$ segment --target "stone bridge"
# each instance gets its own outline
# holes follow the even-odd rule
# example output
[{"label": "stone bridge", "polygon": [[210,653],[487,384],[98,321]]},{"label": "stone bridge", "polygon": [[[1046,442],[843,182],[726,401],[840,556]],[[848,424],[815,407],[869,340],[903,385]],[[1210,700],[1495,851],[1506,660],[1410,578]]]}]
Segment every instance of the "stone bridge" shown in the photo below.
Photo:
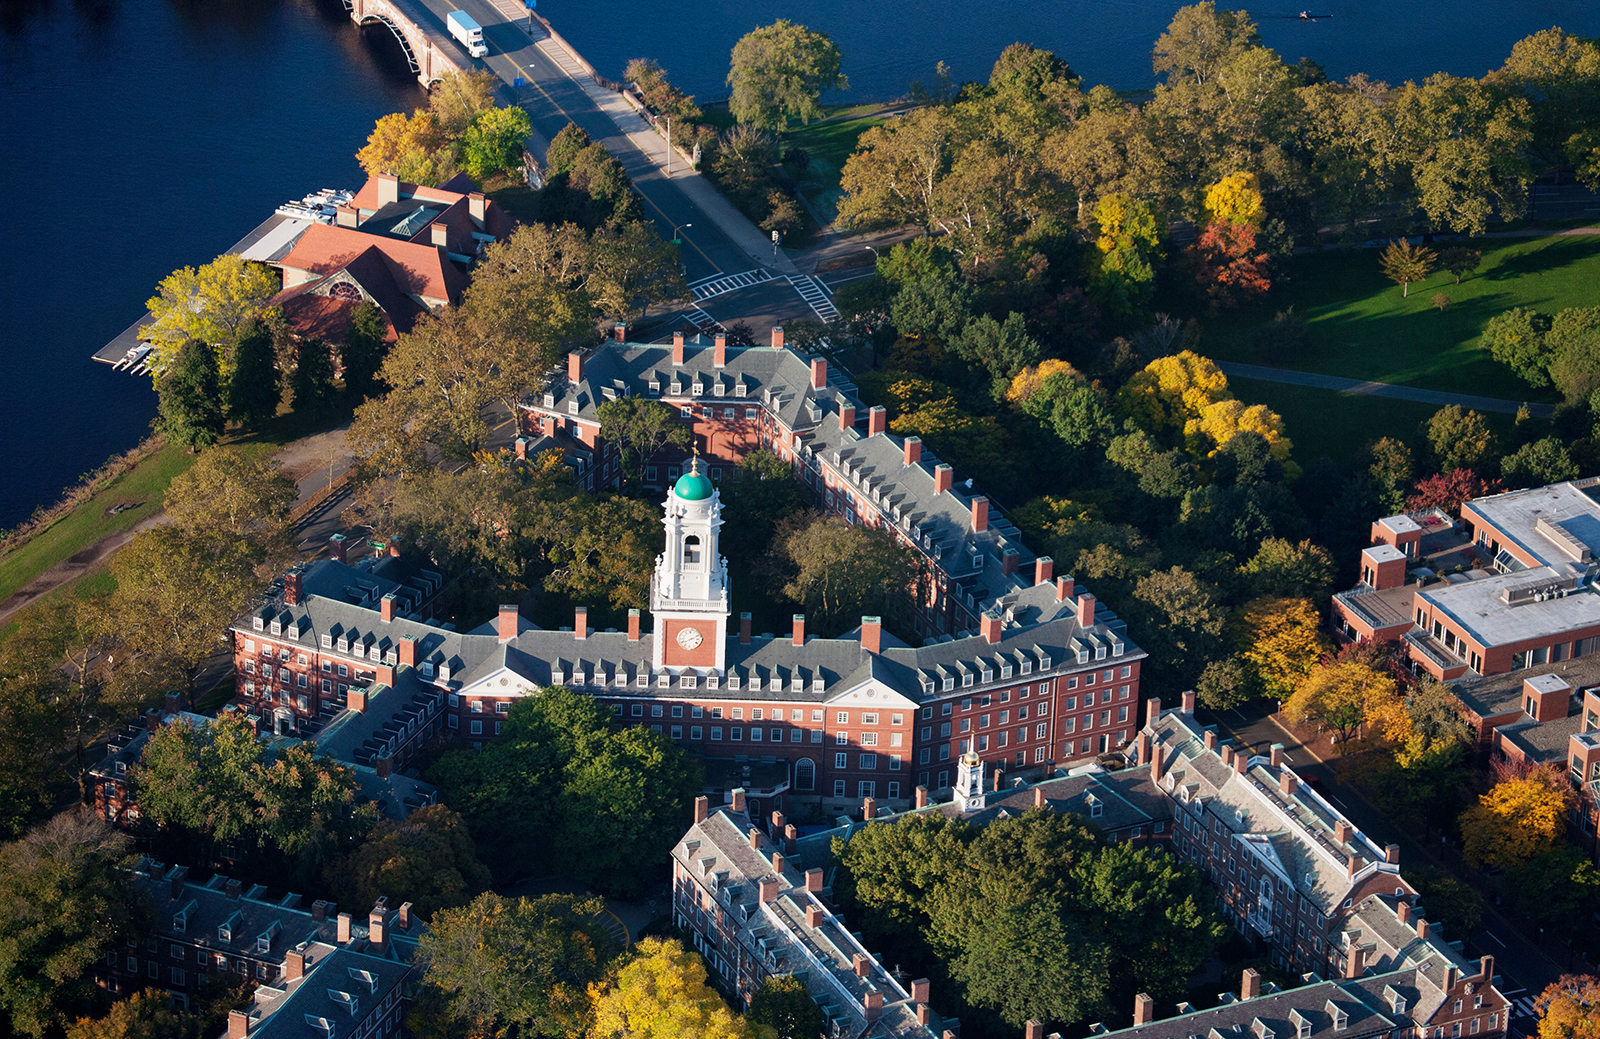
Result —
[{"label": "stone bridge", "polygon": [[454,40],[445,33],[433,27],[433,20],[426,9],[407,0],[344,0],[344,5],[357,25],[381,24],[391,32],[399,43],[412,71],[425,88],[430,87],[448,72],[464,70],[468,67],[459,56]]}]

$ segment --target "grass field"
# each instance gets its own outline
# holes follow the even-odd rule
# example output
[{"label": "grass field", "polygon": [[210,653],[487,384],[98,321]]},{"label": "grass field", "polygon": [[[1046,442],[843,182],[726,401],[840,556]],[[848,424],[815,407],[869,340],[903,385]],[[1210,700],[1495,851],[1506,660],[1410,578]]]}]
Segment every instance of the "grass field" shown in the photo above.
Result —
[{"label": "grass field", "polygon": [[[1600,277],[1600,236],[1568,236],[1521,240],[1487,240],[1474,244],[1484,252],[1482,268],[1456,285],[1453,276],[1443,271],[1410,288],[1409,299],[1381,274],[1378,249],[1327,252],[1295,258],[1289,266],[1287,283],[1280,282],[1265,304],[1208,325],[1202,352],[1215,358],[1516,400],[1557,401],[1556,390],[1532,388],[1491,358],[1478,339],[1488,319],[1516,305],[1552,313],[1569,306],[1594,305]],[[1290,305],[1310,324],[1312,343],[1307,353],[1290,357],[1265,357],[1251,341],[1251,331]],[[1450,304],[1441,312],[1431,300],[1440,293],[1449,298]]]},{"label": "grass field", "polygon": [[[194,459],[180,448],[167,446],[144,459],[130,471],[119,477],[98,494],[43,532],[0,559],[0,600],[4,600],[52,566],[91,547],[107,536],[130,528],[161,509],[164,491],[173,478],[191,465]],[[118,505],[133,505],[112,516],[109,510]]]},{"label": "grass field", "polygon": [[[1264,404],[1284,418],[1287,435],[1293,444],[1292,458],[1303,465],[1324,454],[1343,468],[1374,441],[1386,436],[1401,440],[1416,450],[1427,445],[1420,427],[1439,409],[1434,405],[1241,378],[1229,378],[1229,388],[1242,402]],[[1502,442],[1510,442],[1514,419],[1508,415],[1486,415]]]}]

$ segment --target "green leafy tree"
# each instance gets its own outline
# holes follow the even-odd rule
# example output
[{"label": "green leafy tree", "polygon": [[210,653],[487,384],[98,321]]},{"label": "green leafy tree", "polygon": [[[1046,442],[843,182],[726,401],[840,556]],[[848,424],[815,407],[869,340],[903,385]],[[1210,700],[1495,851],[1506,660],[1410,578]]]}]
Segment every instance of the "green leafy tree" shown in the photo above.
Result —
[{"label": "green leafy tree", "polygon": [[93,970],[103,959],[104,951],[141,927],[143,905],[119,868],[131,845],[128,837],[114,831],[86,809],[72,809],[51,819],[16,842],[0,847],[0,1011],[8,1017],[11,1031],[39,1039],[56,1032],[92,1001],[95,993]]},{"label": "green leafy tree", "polygon": [[1512,908],[1519,918],[1535,924],[1555,937],[1567,939],[1590,931],[1593,912],[1600,911],[1600,871],[1585,854],[1568,844],[1562,843],[1508,872],[1506,889],[1509,893]]},{"label": "green leafy tree", "polygon": [[1241,51],[1261,44],[1258,28],[1245,11],[1218,10],[1211,0],[1179,8],[1167,30],[1157,41],[1152,52],[1152,68],[1157,76],[1166,76],[1168,82],[1181,81],[1205,83],[1215,78],[1232,57]]},{"label": "green leafy tree", "polygon": [[663,239],[649,223],[634,221],[612,222],[596,230],[592,238],[588,275],[585,288],[588,297],[602,316],[610,319],[632,321],[643,315],[653,305],[687,297],[689,293],[681,274],[681,265],[677,248]]},{"label": "green leafy tree", "polygon": [[1093,216],[1098,229],[1089,282],[1090,295],[1102,306],[1116,315],[1130,315],[1141,311],[1153,295],[1156,265],[1162,260],[1161,243],[1165,230],[1161,217],[1149,202],[1114,193],[1104,197],[1094,205]]},{"label": "green leafy tree", "polygon": [[1038,363],[1043,351],[1041,346],[1027,331],[1023,315],[1013,310],[1002,323],[984,313],[970,321],[951,344],[958,355],[970,363],[984,367],[995,380],[1008,382],[1024,368]]},{"label": "green leafy tree", "polygon": [[220,379],[215,352],[206,343],[192,338],[176,349],[165,369],[158,377],[158,423],[163,433],[185,447],[196,450],[210,446],[220,439],[227,427],[222,405]]},{"label": "green leafy tree", "polygon": [[823,114],[819,99],[826,90],[849,90],[848,81],[840,70],[842,56],[827,35],[781,18],[770,25],[760,27],[743,36],[733,48],[727,84],[732,89],[728,107],[736,120],[776,131],[784,130],[792,117],[807,123]]},{"label": "green leafy tree", "polygon": [[387,349],[387,327],[381,311],[372,302],[363,300],[352,312],[349,330],[339,350],[345,392],[352,399],[360,401],[375,395],[380,385],[376,378]]},{"label": "green leafy tree", "polygon": [[1243,705],[1261,694],[1254,670],[1237,656],[1230,656],[1207,664],[1196,684],[1196,690],[1200,703],[1214,712]]},{"label": "green leafy tree", "polygon": [[809,496],[803,484],[795,480],[793,467],[769,449],[760,448],[746,454],[723,481],[719,489],[723,507],[724,525],[721,532],[721,546],[730,559],[753,560],[772,543],[774,532],[780,522],[805,509],[809,504]]},{"label": "green leafy tree", "polygon": [[1369,448],[1372,460],[1368,470],[1379,496],[1380,502],[1387,515],[1397,514],[1403,510],[1405,489],[1410,486],[1415,475],[1411,451],[1403,442],[1391,437],[1382,437]]},{"label": "green leafy tree", "polygon": [[226,254],[198,268],[185,267],[164,278],[146,305],[154,320],[141,334],[153,345],[156,359],[152,366],[159,387],[162,372],[171,365],[180,349],[191,340],[198,340],[212,347],[219,365],[230,368],[234,345],[246,323],[260,316],[270,299],[281,289],[279,276],[268,266],[246,260],[235,254]]},{"label": "green leafy tree", "polygon": [[893,824],[861,828],[848,838],[834,837],[832,851],[842,867],[835,876],[835,894],[843,908],[853,915],[859,911],[865,932],[874,940],[899,948],[923,943],[932,893],[950,876],[959,872],[974,831],[965,823],[937,814],[912,814],[899,817]]},{"label": "green leafy tree", "polygon": [[547,175],[567,174],[571,171],[579,153],[594,143],[588,133],[574,123],[569,123],[552,140],[546,154]]},{"label": "green leafy tree", "polygon": [[172,526],[185,534],[192,545],[220,554],[229,554],[242,548],[266,578],[282,569],[296,555],[288,520],[298,494],[297,485],[271,456],[251,456],[235,447],[205,452],[186,470],[175,477],[163,496],[163,508]]},{"label": "green leafy tree", "polygon": [[493,73],[485,69],[470,69],[459,71],[448,71],[429,88],[428,111],[436,120],[441,131],[451,139],[460,138],[483,113],[493,110],[495,105],[495,93],[501,82]]},{"label": "green leafy tree", "polygon": [[1551,318],[1529,308],[1515,307],[1489,319],[1481,338],[1495,360],[1506,365],[1531,386],[1542,387],[1550,384],[1548,368],[1553,352],[1547,345],[1546,336],[1551,326]]},{"label": "green leafy tree", "polygon": [[1497,439],[1486,418],[1480,414],[1457,405],[1448,405],[1435,413],[1427,422],[1426,434],[1439,470],[1444,473],[1465,469],[1482,472],[1486,461],[1492,460],[1497,451]]},{"label": "green leafy tree", "polygon": [[1464,275],[1476,272],[1482,263],[1482,251],[1462,246],[1452,246],[1441,250],[1439,254],[1439,262],[1441,269],[1450,272],[1455,278],[1458,285]]},{"label": "green leafy tree", "polygon": [[227,717],[214,726],[196,727],[185,724],[166,725],[151,735],[133,775],[143,816],[159,827],[176,827],[195,832],[205,841],[224,845],[247,839],[255,829],[255,802],[251,792],[250,773],[263,760],[263,746],[242,720]]},{"label": "green leafy tree", "polygon": [[825,1033],[826,1023],[820,1007],[811,996],[803,981],[791,974],[767,976],[751,998],[747,1017],[750,1023],[770,1029],[778,1039],[817,1039]]},{"label": "green leafy tree", "polygon": [[270,330],[260,321],[250,320],[241,327],[234,353],[234,367],[227,380],[227,417],[247,428],[258,428],[276,416],[282,394],[275,347]]},{"label": "green leafy tree", "polygon": [[786,598],[804,607],[810,623],[823,632],[844,631],[865,615],[888,617],[892,626],[906,611],[907,593],[915,582],[916,558],[886,531],[846,523],[840,518],[811,515],[781,534],[771,553],[775,568],[784,581],[780,590]]},{"label": "green leafy tree", "polygon": [[549,562],[555,569],[544,579],[545,588],[563,592],[575,600],[595,603],[604,602],[613,612],[648,606],[650,581],[655,557],[661,545],[660,509],[654,504],[619,494],[598,497],[578,496],[567,499],[545,526]]},{"label": "green leafy tree", "polygon": [[480,184],[498,173],[520,171],[526,141],[531,131],[531,123],[526,110],[519,106],[490,108],[478,113],[463,134],[460,144],[463,168]]},{"label": "green leafy tree", "polygon": [[613,446],[619,453],[624,470],[631,470],[635,481],[642,481],[648,464],[659,452],[671,448],[681,451],[690,447],[690,430],[670,407],[659,401],[629,396],[602,403],[595,411],[600,421],[599,437]]},{"label": "green leafy tree", "polygon": [[1190,571],[1178,565],[1140,577],[1134,589],[1131,614],[1139,618],[1139,631],[1151,655],[1150,680],[1155,689],[1169,695],[1191,688],[1208,663],[1224,656],[1224,631],[1227,619],[1227,611],[1212,589]]},{"label": "green leafy tree", "polygon": [[147,989],[112,1003],[105,1016],[80,1018],[66,1028],[66,1039],[202,1039],[201,1023],[177,1008],[169,994],[155,989]]},{"label": "green leafy tree", "polygon": [[1241,568],[1240,573],[1250,584],[1256,597],[1270,596],[1309,599],[1320,604],[1332,590],[1334,568],[1332,557],[1326,549],[1306,539],[1297,543],[1281,538],[1269,538],[1262,541],[1255,555]]},{"label": "green leafy tree", "polygon": [[1561,391],[1569,404],[1577,404],[1587,400],[1600,385],[1600,307],[1569,307],[1555,315],[1545,338],[1551,357],[1549,365],[1551,382]]},{"label": "green leafy tree", "polygon": [[1508,489],[1534,487],[1574,479],[1579,475],[1578,467],[1559,438],[1552,436],[1524,445],[1501,461],[1502,476]]},{"label": "green leafy tree", "polygon": [[1380,257],[1380,264],[1386,277],[1403,287],[1403,296],[1408,296],[1410,283],[1424,281],[1437,265],[1436,253],[1424,246],[1414,246],[1405,239],[1392,240]]},{"label": "green leafy tree", "polygon": [[1441,870],[1429,866],[1407,871],[1406,877],[1418,891],[1428,918],[1442,924],[1447,935],[1464,937],[1476,933],[1482,921],[1483,902],[1477,891],[1468,884]]},{"label": "green leafy tree", "polygon": [[[11,736],[0,749],[0,839],[11,839],[21,834],[55,802],[60,793],[56,787],[57,771],[58,715],[49,708],[51,698],[62,692],[64,683],[53,669],[60,657],[54,657],[47,673],[16,674],[12,660],[0,659],[0,724]],[[7,656],[14,652],[17,635],[8,640]],[[18,623],[26,623],[29,616],[25,613]]]},{"label": "green leafy tree", "polygon": [[1439,73],[1419,85],[1410,81],[1393,93],[1389,106],[1394,144],[1390,160],[1402,164],[1417,203],[1435,227],[1476,235],[1484,234],[1490,217],[1514,218],[1523,215],[1531,175],[1525,151],[1531,139],[1532,110],[1526,99],[1507,95],[1487,82]]},{"label": "green leafy tree", "polygon": [[502,1035],[508,1030],[555,1039],[576,1039],[584,1034],[588,1018],[587,989],[601,980],[613,949],[601,923],[605,904],[598,898],[558,894],[514,900],[488,892],[458,908],[443,908],[432,915],[429,929],[420,939],[416,961],[424,970],[424,985],[443,1002],[443,1018],[454,1024],[444,1034]]},{"label": "green leafy tree", "polygon": [[333,362],[329,345],[319,338],[313,337],[299,343],[297,363],[291,381],[291,406],[296,413],[318,413],[328,408],[335,399]]}]

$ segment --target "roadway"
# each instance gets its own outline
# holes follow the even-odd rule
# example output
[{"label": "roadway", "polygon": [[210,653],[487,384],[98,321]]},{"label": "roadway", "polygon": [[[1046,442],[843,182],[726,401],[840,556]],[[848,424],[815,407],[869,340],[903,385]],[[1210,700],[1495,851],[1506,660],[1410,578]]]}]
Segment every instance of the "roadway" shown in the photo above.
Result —
[{"label": "roadway", "polygon": [[[528,111],[535,137],[529,150],[549,141],[570,122],[584,129],[592,139],[605,145],[624,168],[644,200],[646,211],[663,238],[671,240],[675,228],[685,244],[680,248],[687,280],[747,270],[756,265],[750,256],[646,154],[630,140],[611,117],[596,104],[587,91],[536,44],[547,36],[536,21],[530,38],[524,18],[513,24],[490,0],[415,0],[416,6],[435,20],[429,27],[449,38],[445,18],[451,10],[463,10],[482,25],[489,53],[485,58],[473,59],[451,39],[456,59],[465,65],[489,69],[504,82],[503,95]],[[519,76],[527,82],[521,89],[511,86]]]},{"label": "roadway", "polygon": [[[1470,874],[1462,865],[1459,851],[1435,834],[1420,833],[1395,825],[1347,784],[1341,784],[1338,769],[1295,738],[1271,713],[1273,700],[1239,709],[1201,713],[1218,726],[1221,737],[1264,755],[1273,743],[1283,743],[1287,761],[1304,779],[1313,780],[1328,799],[1380,847],[1393,843],[1400,845],[1402,873],[1408,864],[1432,866],[1453,874]],[[1446,934],[1448,940],[1461,940],[1467,957],[1494,956],[1496,971],[1501,977],[1499,988],[1514,1003],[1513,1030],[1525,1036],[1536,1033],[1536,1020],[1531,1013],[1531,1000],[1569,968],[1570,949],[1554,940],[1541,947],[1523,937],[1490,899],[1485,900],[1481,928],[1470,935]]]}]

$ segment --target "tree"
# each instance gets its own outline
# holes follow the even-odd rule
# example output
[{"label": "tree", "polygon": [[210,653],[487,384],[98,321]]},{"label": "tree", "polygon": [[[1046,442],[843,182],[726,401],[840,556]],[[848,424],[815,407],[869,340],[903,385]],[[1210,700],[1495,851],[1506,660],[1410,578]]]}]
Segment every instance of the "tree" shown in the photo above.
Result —
[{"label": "tree", "polygon": [[1481,925],[1483,902],[1477,891],[1468,884],[1441,870],[1429,867],[1407,871],[1407,876],[1420,895],[1429,919],[1437,921],[1443,925],[1446,934],[1465,937],[1475,933]]},{"label": "tree", "polygon": [[1545,988],[1535,1002],[1535,1009],[1540,1017],[1538,1028],[1539,1039],[1596,1039],[1600,1034],[1600,978],[1568,974]]},{"label": "tree", "polygon": [[1012,310],[1002,323],[984,313],[968,323],[951,345],[962,359],[985,368],[996,381],[1006,383],[1027,365],[1039,363],[1043,348],[1027,331],[1023,315]]},{"label": "tree", "polygon": [[1574,479],[1580,475],[1578,467],[1559,438],[1552,436],[1523,445],[1515,452],[1501,460],[1501,470],[1506,486],[1511,489],[1538,486]]},{"label": "tree", "polygon": [[234,365],[227,381],[227,417],[247,428],[257,428],[276,416],[282,393],[274,343],[269,329],[259,320],[250,320],[241,327],[234,353]]},{"label": "tree", "polygon": [[1600,307],[1568,307],[1553,318],[1545,340],[1551,355],[1549,369],[1551,382],[1562,391],[1569,405],[1586,401],[1600,384]]},{"label": "tree", "polygon": [[1166,75],[1168,83],[1185,81],[1203,84],[1213,79],[1232,56],[1242,49],[1259,46],[1260,38],[1257,27],[1244,11],[1218,11],[1211,0],[1183,7],[1176,12],[1166,32],[1157,41],[1152,52],[1152,67],[1157,76]]},{"label": "tree", "polygon": [[347,396],[358,402],[375,395],[380,385],[376,379],[387,349],[388,327],[380,310],[370,301],[363,300],[352,312],[349,329],[339,351],[344,387]]},{"label": "tree", "polygon": [[154,320],[140,333],[154,348],[155,359],[152,366],[159,387],[163,371],[172,364],[178,351],[192,339],[207,344],[215,351],[218,364],[231,370],[234,345],[246,323],[260,316],[268,301],[281,289],[280,279],[270,267],[247,260],[235,254],[226,254],[198,268],[185,267],[164,278],[146,305]]},{"label": "tree", "polygon": [[772,543],[774,530],[780,522],[806,508],[810,500],[806,487],[794,478],[794,469],[768,448],[759,448],[747,453],[724,480],[720,488],[724,520],[721,536],[723,551],[732,559],[753,560]]},{"label": "tree", "polygon": [[1198,415],[1186,421],[1184,427],[1185,446],[1196,460],[1214,459],[1242,435],[1254,434],[1277,462],[1287,465],[1293,444],[1284,434],[1284,424],[1281,416],[1261,404],[1247,405],[1232,396],[1203,405]]},{"label": "tree", "polygon": [[751,1024],[771,1029],[777,1039],[817,1039],[825,1033],[826,1023],[820,1007],[811,996],[804,982],[792,974],[768,975],[750,999],[748,1019]]},{"label": "tree", "polygon": [[577,155],[594,143],[591,137],[580,127],[573,123],[568,123],[552,140],[546,154],[546,173],[551,176],[570,172],[576,160]]},{"label": "tree", "polygon": [[444,908],[433,914],[429,929],[419,941],[417,961],[424,969],[424,984],[442,995],[446,1015],[472,1035],[504,1034],[508,1030],[558,1039],[577,1039],[584,1034],[589,1012],[585,991],[600,981],[611,952],[610,942],[600,921],[605,906],[599,898],[555,894],[513,900],[487,892],[461,908]]},{"label": "tree", "polygon": [[1508,871],[1506,889],[1510,894],[1511,906],[1520,918],[1535,924],[1556,938],[1569,940],[1592,932],[1593,913],[1600,910],[1600,872],[1585,854],[1569,844],[1561,843]]},{"label": "tree", "polygon": [[1257,552],[1241,569],[1241,575],[1249,581],[1256,597],[1303,598],[1319,603],[1328,596],[1332,587],[1334,568],[1332,558],[1326,549],[1307,540],[1296,543],[1280,538],[1268,538],[1262,542]]},{"label": "tree", "polygon": [[1405,509],[1410,513],[1437,507],[1453,514],[1458,514],[1462,503],[1490,492],[1487,483],[1469,469],[1459,468],[1417,482],[1412,493],[1406,498]]},{"label": "tree", "polygon": [[1267,695],[1281,699],[1288,697],[1315,669],[1319,660],[1329,649],[1320,614],[1311,600],[1303,598],[1260,598],[1244,604],[1235,623],[1235,639],[1240,657],[1251,666],[1262,689]]},{"label": "tree", "polygon": [[1264,223],[1266,214],[1258,177],[1253,174],[1241,172],[1223,178],[1205,191],[1205,210],[1211,222],[1246,226],[1257,230]]},{"label": "tree", "polygon": [[114,831],[87,809],[79,808],[64,812],[29,832],[22,840],[0,847],[0,1010],[7,1014],[12,1031],[40,1039],[65,1024],[94,995],[93,970],[103,959],[104,951],[136,930],[143,905],[118,868],[130,848],[129,838]]},{"label": "tree", "polygon": [[1091,296],[1111,313],[1125,316],[1140,312],[1153,294],[1156,264],[1164,257],[1160,244],[1166,228],[1159,214],[1148,202],[1119,194],[1102,197],[1094,206],[1093,217],[1098,230],[1088,286]]},{"label": "tree", "polygon": [[817,32],[782,18],[770,25],[753,30],[738,41],[733,48],[727,82],[731,90],[729,109],[737,121],[776,131],[785,129],[791,117],[806,123],[821,116],[820,96],[827,90],[848,90],[848,80],[840,71],[841,55],[826,33]]},{"label": "tree", "polygon": [[335,398],[333,362],[329,345],[320,338],[312,337],[299,342],[298,358],[291,384],[291,407],[297,413],[318,413],[330,406]]},{"label": "tree", "polygon": [[1559,28],[1545,29],[1515,43],[1504,65],[1486,77],[1492,82],[1524,97],[1531,106],[1533,119],[1531,149],[1538,158],[1555,167],[1557,184],[1564,164],[1573,160],[1573,146],[1594,132],[1596,125],[1595,111],[1600,104],[1600,89],[1595,85],[1600,78],[1600,47],[1595,41],[1567,33]]},{"label": "tree", "polygon": [[427,110],[434,116],[442,133],[450,139],[460,138],[481,115],[495,109],[495,93],[501,82],[493,73],[485,69],[471,69],[459,71],[448,71],[430,87]]},{"label": "tree", "polygon": [[650,224],[634,220],[610,223],[594,232],[590,257],[590,272],[585,285],[588,296],[603,317],[631,321],[642,316],[652,305],[688,297],[689,293],[682,276],[677,248],[664,240]]},{"label": "tree", "polygon": [[158,826],[183,828],[199,835],[204,840],[224,845],[248,839],[255,827],[254,802],[250,788],[250,772],[262,762],[263,747],[242,719],[223,718],[214,726],[197,727],[182,723],[164,726],[152,734],[133,774],[143,816]]},{"label": "tree", "polygon": [[1409,82],[1394,92],[1388,108],[1393,134],[1392,154],[1385,158],[1402,166],[1417,203],[1434,226],[1472,235],[1483,235],[1489,218],[1497,212],[1503,219],[1522,215],[1527,200],[1527,185],[1532,178],[1525,154],[1530,135],[1531,109],[1526,99],[1507,95],[1487,82],[1440,73],[1428,78],[1422,85]]},{"label": "tree", "polygon": [[1463,275],[1476,272],[1482,261],[1482,251],[1460,246],[1452,246],[1439,251],[1439,267],[1453,274],[1459,286]]},{"label": "tree", "polygon": [[1236,656],[1231,656],[1208,663],[1195,684],[1200,703],[1210,710],[1219,712],[1226,709],[1240,706],[1255,698],[1260,692],[1253,669]]},{"label": "tree", "polygon": [[611,444],[618,451],[624,470],[631,470],[634,480],[643,481],[647,464],[660,452],[670,447],[682,451],[690,445],[690,431],[669,406],[658,401],[629,396],[601,403],[595,411],[600,421],[599,438]]},{"label": "tree", "polygon": [[599,497],[577,496],[567,499],[552,517],[547,529],[550,542],[549,561],[555,568],[544,582],[547,589],[560,591],[579,601],[603,601],[615,612],[648,606],[653,562],[661,543],[660,511],[654,504],[618,494]]},{"label": "tree", "polygon": [[1428,440],[1440,471],[1448,473],[1458,469],[1482,471],[1483,462],[1493,458],[1497,448],[1496,437],[1486,418],[1478,413],[1456,405],[1449,405],[1440,409],[1429,419],[1426,428]]},{"label": "tree", "polygon": [[385,173],[393,174],[403,181],[434,186],[444,182],[454,173],[455,161],[451,138],[434,113],[425,109],[418,109],[409,116],[403,113],[393,113],[379,118],[364,147],[356,153],[357,160],[369,176]]},{"label": "tree", "polygon": [[1133,593],[1134,603],[1128,612],[1139,618],[1139,630],[1151,657],[1151,678],[1156,690],[1168,695],[1190,688],[1209,662],[1222,656],[1226,611],[1213,590],[1189,571],[1179,565],[1147,574],[1138,580]]},{"label": "tree", "polygon": [[1460,818],[1464,858],[1471,867],[1492,866],[1509,868],[1521,865],[1552,848],[1565,831],[1567,800],[1565,795],[1539,776],[1508,778],[1497,784]]},{"label": "tree", "polygon": [[114,557],[111,567],[118,583],[111,605],[125,641],[115,663],[115,675],[151,690],[180,688],[192,706],[197,676],[207,661],[223,650],[221,640],[229,625],[260,591],[250,550],[241,544],[206,545],[177,527],[158,527],[140,533]]},{"label": "tree", "polygon": [[492,877],[478,859],[475,846],[462,817],[443,805],[429,805],[417,810],[401,821],[383,820],[370,832],[355,853],[340,861],[331,878],[344,904],[371,905],[385,892],[402,892],[423,920],[432,919],[437,911],[462,905],[488,887]]},{"label": "tree", "polygon": [[252,559],[265,566],[268,574],[277,572],[296,554],[288,521],[298,493],[296,484],[271,456],[251,456],[236,447],[205,452],[186,470],[174,478],[163,497],[163,508],[172,526],[186,534],[193,544],[221,553],[243,545]]},{"label": "tree", "polygon": [[708,985],[704,961],[695,952],[685,949],[677,940],[649,937],[640,941],[628,961],[617,972],[609,986],[593,985],[590,990],[594,1018],[591,1034],[595,1039],[751,1039],[754,1033],[745,1020],[732,1013],[717,992]]},{"label": "tree", "polygon": [[1191,254],[1197,283],[1210,301],[1212,313],[1245,304],[1264,295],[1271,287],[1269,254],[1258,246],[1257,232],[1250,224],[1217,220],[1207,224],[1193,246]]},{"label": "tree", "polygon": [[1385,276],[1403,287],[1403,296],[1408,296],[1410,282],[1422,282],[1436,267],[1436,256],[1432,250],[1422,246],[1414,246],[1405,239],[1392,240],[1381,256],[1380,261]]},{"label": "tree", "polygon": [[176,1007],[169,993],[152,989],[147,989],[112,1003],[108,1012],[101,1018],[83,1017],[66,1028],[66,1039],[200,1039],[199,1022],[191,1019]]},{"label": "tree", "polygon": [[864,827],[848,837],[833,837],[832,852],[841,864],[835,878],[835,893],[842,907],[853,916],[859,909],[863,926],[870,938],[897,947],[915,946],[923,941],[927,925],[930,900],[936,888],[952,874],[959,872],[974,831],[965,822],[934,814],[906,814],[887,825]]},{"label": "tree", "polygon": [[191,339],[178,348],[163,372],[158,377],[158,423],[164,434],[192,451],[208,447],[220,440],[226,428],[220,393],[220,381],[215,352],[199,339]]},{"label": "tree", "polygon": [[781,535],[772,552],[785,580],[781,588],[783,596],[804,607],[811,623],[821,632],[843,632],[866,615],[895,618],[904,613],[908,590],[914,585],[918,566],[914,555],[885,530],[849,524],[839,518],[812,515]]},{"label": "tree", "polygon": [[[51,658],[52,671],[45,674],[15,674],[10,659],[0,659],[0,724],[11,736],[0,748],[0,839],[11,839],[21,834],[58,799],[59,791],[56,787],[58,722],[54,712],[49,709],[49,701],[64,685],[52,667],[59,662],[59,655]],[[17,634],[8,639],[7,658],[16,650]],[[35,611],[24,611],[19,617],[19,624],[24,622]],[[80,777],[85,766],[80,762]]]},{"label": "tree", "polygon": [[1548,316],[1529,308],[1515,307],[1490,318],[1480,339],[1496,361],[1505,364],[1531,386],[1542,387],[1550,384],[1548,369],[1554,351],[1547,346],[1546,338],[1552,323]]},{"label": "tree", "polygon": [[1207,405],[1232,397],[1226,377],[1213,361],[1185,349],[1177,354],[1156,359],[1127,381],[1117,396],[1117,407],[1120,414],[1134,422],[1137,427],[1170,445],[1177,444],[1189,422],[1198,419]]},{"label": "tree", "polygon": [[1295,724],[1310,721],[1337,732],[1341,741],[1349,741],[1359,729],[1397,699],[1395,681],[1385,672],[1358,660],[1345,660],[1322,665],[1301,682],[1283,705],[1284,711]]},{"label": "tree", "polygon": [[462,165],[471,177],[481,183],[498,173],[520,171],[526,141],[531,131],[531,123],[526,110],[519,106],[502,108],[489,108],[478,113],[461,138]]}]

